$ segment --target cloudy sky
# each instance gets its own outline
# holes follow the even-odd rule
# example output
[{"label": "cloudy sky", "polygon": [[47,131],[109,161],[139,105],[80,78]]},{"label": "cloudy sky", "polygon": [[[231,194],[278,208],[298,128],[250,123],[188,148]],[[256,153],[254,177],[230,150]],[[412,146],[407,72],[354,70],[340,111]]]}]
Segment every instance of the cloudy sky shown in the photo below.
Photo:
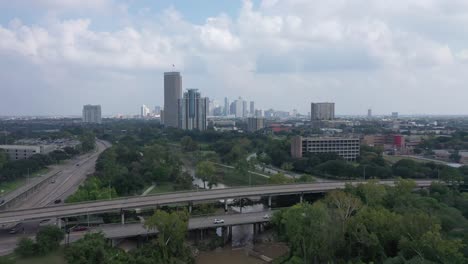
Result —
[{"label": "cloudy sky", "polygon": [[464,0],[257,0],[200,0],[194,1],[172,0],[0,0],[0,115],[27,115],[80,114],[83,103],[101,104],[105,115],[121,113],[127,114],[138,113],[141,103],[150,106],[163,105],[163,72],[172,70],[172,65],[183,74],[183,88],[199,88],[203,95],[222,101],[225,95],[233,99],[239,96],[256,102],[258,108],[271,108],[290,111],[295,108],[304,113],[308,112],[311,101],[335,101],[337,114],[365,114],[370,106],[375,114],[387,114],[394,110],[404,114],[468,114],[468,1]]}]

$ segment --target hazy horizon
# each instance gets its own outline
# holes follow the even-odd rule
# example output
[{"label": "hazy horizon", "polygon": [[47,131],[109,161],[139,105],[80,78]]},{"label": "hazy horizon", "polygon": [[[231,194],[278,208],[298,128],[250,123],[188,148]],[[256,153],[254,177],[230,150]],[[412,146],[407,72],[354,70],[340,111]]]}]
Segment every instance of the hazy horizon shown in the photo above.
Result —
[{"label": "hazy horizon", "polygon": [[233,101],[239,96],[256,103],[256,108],[290,111],[295,109],[304,114],[310,111],[310,102],[335,101],[337,115],[365,115],[370,107],[375,115],[388,115],[395,111],[403,115],[468,115],[465,105],[468,63],[468,29],[462,26],[468,23],[468,1],[370,0],[319,1],[297,0],[284,1],[270,0],[219,1],[209,0],[190,2],[180,0],[142,1],[122,0],[39,0],[33,1],[20,0],[15,1],[0,1],[0,116],[80,115],[83,104],[102,104],[103,115],[138,114],[140,105],[144,104],[152,108],[156,105],[163,106],[163,71],[179,70],[183,77],[183,89],[198,88],[202,95],[217,100],[222,106],[225,95]]}]

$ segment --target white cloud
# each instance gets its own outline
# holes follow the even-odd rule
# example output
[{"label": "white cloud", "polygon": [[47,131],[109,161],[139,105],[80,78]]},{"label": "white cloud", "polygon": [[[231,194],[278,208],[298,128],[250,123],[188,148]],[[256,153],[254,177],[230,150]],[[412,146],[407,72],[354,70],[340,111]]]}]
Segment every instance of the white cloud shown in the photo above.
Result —
[{"label": "white cloud", "polygon": [[[207,18],[203,24],[192,24],[173,8],[169,8],[150,20],[138,21],[130,14],[124,18],[125,22],[107,30],[99,29],[99,21],[94,18],[57,18],[44,23],[22,23],[18,18],[5,25],[0,25],[0,57],[34,65],[43,73],[44,87],[65,87],[64,83],[72,83],[70,90],[78,84],[102,96],[112,91],[127,97],[126,85],[134,86],[137,82],[141,87],[131,92],[135,97],[127,109],[140,105],[146,97],[142,90],[156,90],[155,85],[160,86],[160,73],[174,64],[183,71],[189,87],[198,87],[211,96],[219,97],[240,95],[258,100],[258,106],[288,109],[294,106],[306,113],[310,100],[337,100],[338,113],[357,113],[374,104],[382,108],[374,112],[388,112],[392,110],[431,112],[466,112],[455,103],[446,109],[431,109],[438,103],[440,86],[447,92],[458,92],[467,81],[464,74],[456,75],[462,70],[467,70],[468,48],[459,36],[464,36],[462,26],[468,22],[468,5],[466,1],[420,0],[350,0],[328,1],[292,0],[288,1],[264,0],[257,6],[250,1],[245,0],[236,18],[223,14]],[[87,1],[63,1],[41,0],[34,4],[49,9],[111,9],[120,14],[129,10],[109,0]],[[414,104],[405,94],[413,96],[424,93],[429,104],[420,104],[420,108],[414,109],[408,106]],[[439,28],[451,28],[455,34],[441,35]],[[26,2],[21,0],[15,4],[24,6]],[[160,98],[162,90],[153,96]],[[272,93],[278,96],[263,96]],[[144,8],[144,14],[151,13]]]}]

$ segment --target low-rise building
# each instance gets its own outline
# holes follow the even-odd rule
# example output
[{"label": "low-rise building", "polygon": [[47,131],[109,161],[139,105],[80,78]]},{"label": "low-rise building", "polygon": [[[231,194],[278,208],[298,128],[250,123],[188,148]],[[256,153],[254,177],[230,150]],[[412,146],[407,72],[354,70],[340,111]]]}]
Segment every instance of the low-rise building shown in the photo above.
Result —
[{"label": "low-rise building", "polygon": [[2,149],[6,152],[9,157],[10,160],[17,160],[26,159],[36,154],[47,154],[55,150],[55,146],[51,145],[31,146],[33,145],[0,145],[0,149]]},{"label": "low-rise building", "polygon": [[341,137],[305,137],[297,136],[292,138],[291,145],[291,154],[293,158],[301,158],[307,153],[319,154],[320,153],[336,153],[344,159],[350,161],[355,161],[360,153],[360,139],[356,137],[345,138]]},{"label": "low-rise building", "polygon": [[460,157],[459,163],[463,164],[468,165],[468,151],[461,151],[458,153]]}]

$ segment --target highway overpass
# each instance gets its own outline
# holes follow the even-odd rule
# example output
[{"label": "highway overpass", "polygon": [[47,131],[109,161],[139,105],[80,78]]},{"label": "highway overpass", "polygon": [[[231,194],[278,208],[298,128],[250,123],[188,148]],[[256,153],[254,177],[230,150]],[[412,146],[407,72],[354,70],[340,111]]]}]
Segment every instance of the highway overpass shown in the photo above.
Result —
[{"label": "highway overpass", "polygon": [[[208,216],[189,218],[188,229],[191,230],[204,229],[218,227],[231,226],[261,223],[269,222],[271,218],[263,218],[267,214],[271,216],[274,211],[265,211],[261,212],[248,213],[236,214],[232,214]],[[142,223],[130,223],[128,224],[113,224],[101,225],[91,230],[91,232],[102,232],[106,238],[112,239],[116,239],[137,236],[153,235],[159,232],[156,230],[147,230]],[[214,224],[214,219],[223,219],[225,223],[219,224]]]},{"label": "highway overpass", "polygon": [[[224,189],[178,192],[156,195],[132,197],[108,200],[52,206],[41,208],[28,209],[4,211],[0,212],[0,224],[16,222],[69,217],[96,214],[108,212],[116,212],[138,208],[152,208],[165,205],[189,203],[205,201],[218,201],[223,199],[236,198],[242,198],[256,196],[270,197],[284,195],[314,193],[322,193],[337,189],[342,189],[348,184],[355,185],[366,182],[360,181],[350,181],[346,182],[327,182],[303,184],[274,185],[250,187],[228,188]],[[423,188],[431,186],[432,180],[418,180],[416,183],[417,187]],[[394,185],[394,181],[381,181],[377,183],[391,186]]]}]

